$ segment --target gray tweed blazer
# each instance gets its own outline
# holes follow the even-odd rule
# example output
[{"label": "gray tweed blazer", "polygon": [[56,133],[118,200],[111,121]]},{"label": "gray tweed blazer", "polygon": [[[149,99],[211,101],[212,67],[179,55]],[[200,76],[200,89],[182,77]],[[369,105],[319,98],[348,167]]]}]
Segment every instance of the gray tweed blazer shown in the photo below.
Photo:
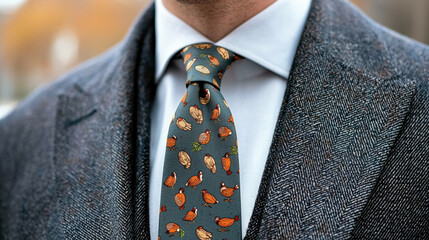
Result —
[{"label": "gray tweed blazer", "polygon": [[[428,47],[400,35],[373,22],[351,5],[341,0],[313,0],[308,19],[296,54],[267,162],[246,239],[429,239],[429,51]],[[156,87],[154,83],[155,46],[154,25],[154,5],[151,4],[138,19],[125,39],[104,54],[85,63],[53,83],[38,90],[21,102],[15,110],[0,122],[0,239],[149,239],[148,204],[150,113]]]}]

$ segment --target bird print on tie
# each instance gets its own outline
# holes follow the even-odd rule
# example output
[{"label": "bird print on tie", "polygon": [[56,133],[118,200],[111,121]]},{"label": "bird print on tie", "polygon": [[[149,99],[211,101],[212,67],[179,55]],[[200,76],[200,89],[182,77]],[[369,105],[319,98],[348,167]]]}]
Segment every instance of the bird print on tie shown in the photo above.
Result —
[{"label": "bird print on tie", "polygon": [[170,123],[166,145],[161,196],[159,223],[159,239],[198,239],[202,240],[229,239],[242,239],[241,226],[241,205],[239,187],[239,169],[237,139],[234,120],[228,105],[221,93],[220,87],[223,76],[230,67],[232,62],[241,58],[228,50],[210,43],[200,43],[185,47],[180,51],[187,74],[186,91]]}]

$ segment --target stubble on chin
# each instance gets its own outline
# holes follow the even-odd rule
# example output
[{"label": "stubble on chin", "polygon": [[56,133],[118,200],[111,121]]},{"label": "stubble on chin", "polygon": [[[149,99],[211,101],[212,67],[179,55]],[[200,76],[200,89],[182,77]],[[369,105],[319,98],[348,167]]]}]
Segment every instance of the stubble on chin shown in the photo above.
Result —
[{"label": "stubble on chin", "polygon": [[175,0],[179,3],[186,4],[210,4],[214,3],[219,0]]}]

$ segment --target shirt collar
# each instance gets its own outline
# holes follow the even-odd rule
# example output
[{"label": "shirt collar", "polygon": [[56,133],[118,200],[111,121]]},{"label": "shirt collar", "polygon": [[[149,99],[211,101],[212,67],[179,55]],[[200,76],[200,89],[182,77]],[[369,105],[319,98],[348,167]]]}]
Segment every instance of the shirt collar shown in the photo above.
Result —
[{"label": "shirt collar", "polygon": [[252,61],[285,78],[288,77],[294,57],[306,20],[310,7],[311,0],[278,0],[262,11],[235,29],[226,36],[217,42],[212,42],[200,33],[167,10],[161,0],[156,0],[155,5],[156,12],[155,16],[156,38],[156,81],[158,81],[166,69],[169,62],[174,55],[180,50],[188,45],[200,42],[210,42],[228,49]]}]

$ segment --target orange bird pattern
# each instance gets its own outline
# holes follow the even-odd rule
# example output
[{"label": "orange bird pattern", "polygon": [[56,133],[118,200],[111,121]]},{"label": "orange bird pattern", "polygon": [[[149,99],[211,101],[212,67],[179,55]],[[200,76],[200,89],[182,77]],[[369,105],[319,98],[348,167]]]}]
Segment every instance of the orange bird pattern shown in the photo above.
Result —
[{"label": "orange bird pattern", "polygon": [[234,125],[235,125],[234,122],[233,116],[231,114],[228,120],[228,122],[230,122]]},{"label": "orange bird pattern", "polygon": [[215,220],[216,224],[220,226],[222,228],[217,231],[223,232],[225,231],[229,231],[229,229],[228,228],[233,225],[236,221],[239,221],[239,217],[237,216],[233,217],[235,218],[222,218],[216,217]]},{"label": "orange bird pattern", "polygon": [[194,221],[197,216],[197,209],[195,206],[193,209],[188,212],[185,216],[183,220],[186,221],[188,221],[189,225],[191,222],[195,222]]},{"label": "orange bird pattern", "polygon": [[[225,73],[231,66],[231,61],[240,58],[224,48],[208,43],[189,45],[180,51],[187,74],[186,90],[175,113],[169,122],[170,126],[166,147],[166,164],[164,168],[162,193],[161,194],[160,223],[159,236],[163,239],[164,230],[170,237],[177,236],[186,239],[198,239],[202,240],[221,239],[238,239],[237,231],[241,228],[240,224],[236,224],[240,216],[240,195],[236,192],[239,188],[238,154],[234,119],[227,103],[221,93],[220,85]],[[190,204],[195,204],[196,200],[206,207],[199,209],[195,207],[182,211]],[[219,172],[216,168],[220,160],[223,170]],[[216,217],[213,222],[214,211],[217,215],[233,217]],[[210,216],[211,221],[207,222],[205,216]],[[173,191],[178,186],[178,192]],[[212,135],[214,131],[218,136]],[[202,176],[206,176],[204,182]],[[185,187],[191,190],[185,191]],[[198,51],[209,51],[202,53]],[[180,209],[181,214],[177,214]],[[230,170],[234,169],[234,173]]]},{"label": "orange bird pattern", "polygon": [[199,171],[196,176],[192,176],[192,177],[188,179],[187,183],[184,185],[187,186],[193,187],[193,189],[196,189],[196,186],[200,184],[202,182],[203,178],[202,172],[200,171]]},{"label": "orange bird pattern", "polygon": [[182,102],[185,107],[187,104],[186,100],[187,98],[187,92],[185,92],[185,93],[181,100],[181,104]]},{"label": "orange bird pattern", "polygon": [[164,185],[168,187],[169,188],[173,188],[174,184],[175,186],[176,180],[176,174],[175,172],[171,172],[173,173],[165,180]]},{"label": "orange bird pattern", "polygon": [[206,189],[205,189],[201,191],[202,195],[202,197],[205,203],[203,205],[207,206],[205,207],[210,207],[210,208],[215,204],[219,202],[212,194],[208,193]]},{"label": "orange bird pattern", "polygon": [[167,149],[168,147],[170,151],[175,150],[175,147],[177,138],[174,134],[171,138],[167,138]]},{"label": "orange bird pattern", "polygon": [[236,185],[232,188],[230,188],[226,187],[224,183],[222,182],[220,186],[220,192],[222,195],[223,196],[228,198],[224,200],[230,202],[232,202],[231,198],[235,191],[239,189],[238,185]]},{"label": "orange bird pattern", "polygon": [[223,140],[227,140],[227,137],[232,135],[232,130],[227,127],[223,126],[221,127],[219,127],[218,132],[218,136]]},{"label": "orange bird pattern", "polygon": [[201,133],[198,139],[199,143],[202,145],[208,144],[210,140],[211,134],[210,136],[211,131],[209,130],[207,130],[203,133]]},{"label": "orange bird pattern", "polygon": [[159,213],[164,212],[167,210],[164,204],[160,209]]},{"label": "orange bird pattern", "polygon": [[227,175],[231,175],[232,172],[230,170],[231,164],[231,160],[229,156],[229,153],[226,153],[224,157],[222,158],[221,162],[224,169],[227,173]]},{"label": "orange bird pattern", "polygon": [[179,208],[181,210],[185,209],[184,208],[184,206],[186,199],[186,198],[183,192],[184,192],[184,190],[182,187],[176,195],[175,194],[174,200],[176,204]]},{"label": "orange bird pattern", "polygon": [[171,236],[175,236],[176,235],[180,232],[180,228],[178,224],[174,223],[168,223],[166,226],[167,231],[165,232],[167,233]]},{"label": "orange bird pattern", "polygon": [[209,119],[217,121],[219,118],[220,114],[221,110],[220,112],[220,108],[219,104],[216,104],[216,108],[212,111],[211,118]]}]

